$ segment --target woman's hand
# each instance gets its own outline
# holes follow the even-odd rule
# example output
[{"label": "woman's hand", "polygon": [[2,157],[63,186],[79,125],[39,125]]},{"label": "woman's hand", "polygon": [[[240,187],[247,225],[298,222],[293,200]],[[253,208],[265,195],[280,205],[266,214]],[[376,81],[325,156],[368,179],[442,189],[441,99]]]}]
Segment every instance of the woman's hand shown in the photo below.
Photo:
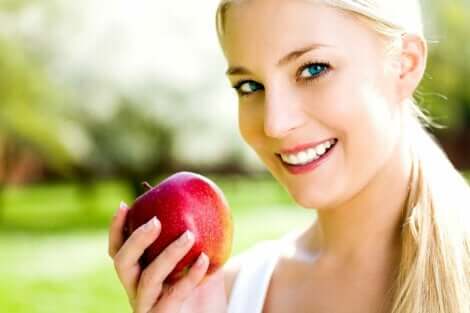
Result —
[{"label": "woman's hand", "polygon": [[127,294],[134,313],[226,313],[226,301],[223,272],[220,270],[207,277],[203,281],[209,265],[208,257],[203,253],[185,276],[172,285],[162,283],[177,264],[191,248],[194,243],[194,237],[191,233],[187,232],[171,244],[142,271],[138,261],[144,251],[158,236],[161,230],[161,223],[155,218],[140,227],[125,241],[123,234],[123,229],[128,208],[125,204],[121,203],[120,207],[113,218],[109,232],[109,255],[113,260],[116,272]]}]

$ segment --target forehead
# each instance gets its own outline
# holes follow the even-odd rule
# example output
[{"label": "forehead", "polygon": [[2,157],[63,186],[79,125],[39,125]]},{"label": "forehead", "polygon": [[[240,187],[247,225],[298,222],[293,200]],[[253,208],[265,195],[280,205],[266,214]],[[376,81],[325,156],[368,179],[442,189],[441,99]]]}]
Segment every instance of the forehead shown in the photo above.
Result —
[{"label": "forehead", "polygon": [[223,45],[226,56],[230,63],[241,63],[256,56],[267,58],[279,59],[288,51],[314,43],[331,46],[346,50],[359,45],[371,35],[371,31],[352,14],[336,8],[321,4],[317,1],[301,0],[246,0],[233,3],[226,12]]}]

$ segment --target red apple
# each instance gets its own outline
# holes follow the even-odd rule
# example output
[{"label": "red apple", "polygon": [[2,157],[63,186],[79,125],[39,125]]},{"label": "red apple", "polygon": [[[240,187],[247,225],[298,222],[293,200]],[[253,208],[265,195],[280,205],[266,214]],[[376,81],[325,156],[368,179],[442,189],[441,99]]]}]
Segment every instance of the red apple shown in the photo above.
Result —
[{"label": "red apple", "polygon": [[194,245],[182,260],[177,264],[175,268],[165,281],[171,283],[176,281],[184,275],[202,252],[208,256],[210,261],[208,272],[210,274],[222,266],[231,254],[233,231],[232,219],[230,209],[222,191],[216,184],[209,179],[201,175],[189,172],[179,172],[170,176],[154,187],[149,186],[149,190],[137,198],[128,213],[124,230],[125,238],[129,237],[132,232],[155,216],[162,223],[161,231],[158,237],[145,251],[140,260],[140,264],[144,268],[170,244],[188,229],[194,234],[195,240]]}]

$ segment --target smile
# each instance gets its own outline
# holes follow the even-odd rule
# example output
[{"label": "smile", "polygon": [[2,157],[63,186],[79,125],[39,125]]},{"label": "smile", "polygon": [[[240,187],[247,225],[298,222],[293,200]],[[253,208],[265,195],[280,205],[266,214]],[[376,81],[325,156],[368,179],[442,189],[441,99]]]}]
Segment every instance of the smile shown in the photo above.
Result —
[{"label": "smile", "polygon": [[337,139],[332,139],[313,147],[300,151],[296,153],[289,154],[285,154],[281,153],[280,155],[283,161],[288,164],[293,165],[304,165],[314,160],[319,159],[323,155],[336,143]]},{"label": "smile", "polygon": [[312,148],[306,149],[297,153],[293,154],[277,154],[283,166],[292,174],[299,174],[307,172],[312,170],[318,167],[325,160],[331,155],[339,139],[333,139],[318,145]]}]

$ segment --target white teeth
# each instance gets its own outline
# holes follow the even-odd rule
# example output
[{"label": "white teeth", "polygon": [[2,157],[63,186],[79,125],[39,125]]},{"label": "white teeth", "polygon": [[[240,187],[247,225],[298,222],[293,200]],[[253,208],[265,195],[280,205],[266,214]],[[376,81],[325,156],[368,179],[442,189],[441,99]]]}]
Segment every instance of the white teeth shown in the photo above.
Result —
[{"label": "white teeth", "polygon": [[288,163],[294,164],[298,164],[299,162],[298,158],[296,157],[298,156],[293,155],[289,155],[288,159],[287,160]]},{"label": "white teeth", "polygon": [[299,162],[302,163],[302,164],[307,162],[309,158],[308,157],[307,152],[303,151],[298,154],[298,156]]},{"label": "white teeth", "polygon": [[319,157],[316,153],[315,149],[311,148],[307,150],[308,159],[317,159]]},{"label": "white teeth", "polygon": [[322,144],[318,145],[315,149],[316,153],[319,155],[323,155],[325,153],[326,149],[324,145]]},{"label": "white teeth", "polygon": [[281,154],[281,157],[284,162],[294,165],[303,165],[317,159],[321,156],[326,153],[326,152],[336,141],[333,139],[317,146],[313,148],[308,149],[295,154]]}]

